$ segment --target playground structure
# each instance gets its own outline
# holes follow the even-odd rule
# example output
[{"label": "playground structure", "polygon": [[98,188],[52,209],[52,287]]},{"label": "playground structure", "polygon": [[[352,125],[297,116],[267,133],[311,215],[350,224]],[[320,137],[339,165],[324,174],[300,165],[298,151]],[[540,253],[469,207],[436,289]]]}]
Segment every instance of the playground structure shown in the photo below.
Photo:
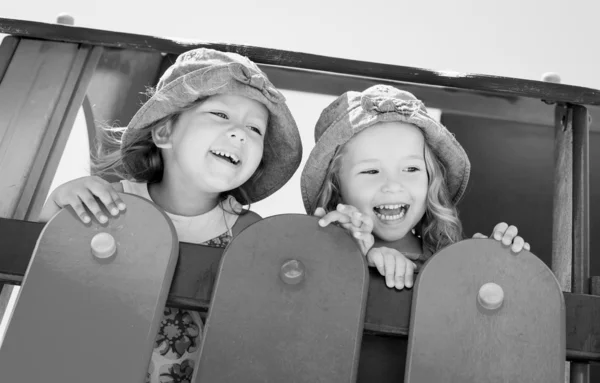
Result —
[{"label": "playground structure", "polygon": [[[416,69],[259,48],[218,44],[191,44],[150,37],[18,20],[0,19],[0,32],[13,35],[4,39],[0,48],[0,134],[0,242],[3,250],[0,259],[0,276],[6,284],[20,284],[43,226],[33,222],[39,214],[78,109],[81,105],[85,111],[91,147],[96,137],[94,119],[127,122],[140,102],[134,95],[153,84],[175,55],[192,48],[203,46],[241,53],[259,63],[279,88],[339,95],[347,89],[360,89],[375,82],[395,84],[421,96],[427,105],[501,120],[512,112],[525,122],[555,126],[555,171],[552,234],[552,269],[564,292],[564,354],[571,363],[571,382],[587,382],[590,378],[590,362],[600,361],[600,280],[590,276],[590,227],[589,116],[597,113],[596,105],[600,105],[600,91],[551,83],[485,76],[460,76]],[[402,381],[405,355],[399,352],[413,328],[409,327],[413,294],[411,290],[398,292],[386,288],[381,278],[372,272],[365,305],[364,328],[357,381]],[[221,257],[221,250],[180,243],[179,260],[167,301],[169,305],[208,312]],[[560,301],[548,295],[541,298],[532,294],[531,299]],[[102,86],[120,77],[114,88]]]}]

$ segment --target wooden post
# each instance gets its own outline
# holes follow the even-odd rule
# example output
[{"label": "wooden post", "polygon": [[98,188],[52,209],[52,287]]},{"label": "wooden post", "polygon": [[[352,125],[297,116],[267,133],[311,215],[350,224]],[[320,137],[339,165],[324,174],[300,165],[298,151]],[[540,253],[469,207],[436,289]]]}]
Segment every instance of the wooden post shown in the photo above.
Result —
[{"label": "wooden post", "polygon": [[555,106],[555,160],[554,183],[553,212],[552,255],[552,269],[563,291],[571,292],[572,252],[573,192],[573,155],[572,151],[573,145],[572,112],[563,104]]},{"label": "wooden post", "polygon": [[[590,266],[589,241],[589,122],[587,109],[580,105],[569,106],[573,114],[573,235],[572,240],[573,248],[572,293],[590,294],[590,285],[589,270]],[[571,383],[588,383],[590,372],[589,363],[573,362],[571,366]]]},{"label": "wooden post", "polygon": [[[100,58],[103,48],[69,43],[48,42],[36,40],[20,39],[17,44],[2,44],[0,51],[7,50],[6,46],[12,47],[12,54],[0,56],[0,68],[3,68],[0,86],[0,154],[0,217],[36,220],[43,205],[76,116],[93,73]],[[13,287],[5,285],[0,294],[0,319],[4,316]],[[65,15],[58,19],[65,20]]]},{"label": "wooden post", "polygon": [[[572,116],[566,105],[558,104],[555,109],[555,125],[554,156],[555,160],[554,175],[553,215],[552,250],[551,267],[563,291],[571,292],[572,246],[572,192],[573,188],[572,167],[572,144],[573,140],[572,123]],[[547,72],[542,75],[542,81],[554,83],[561,83],[561,78],[557,73]],[[565,383],[570,383],[570,363],[565,360]]]}]

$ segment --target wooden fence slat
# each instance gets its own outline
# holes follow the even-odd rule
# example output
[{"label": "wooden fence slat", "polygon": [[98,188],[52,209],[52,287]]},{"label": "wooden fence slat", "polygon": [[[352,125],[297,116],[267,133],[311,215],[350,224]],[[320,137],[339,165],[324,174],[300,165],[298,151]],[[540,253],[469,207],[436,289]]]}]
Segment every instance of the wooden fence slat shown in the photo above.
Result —
[{"label": "wooden fence slat", "polygon": [[[168,301],[168,306],[195,310],[206,313],[209,308],[213,285],[217,275],[222,249],[209,247],[181,242],[179,260],[170,290]],[[408,336],[412,294],[411,290],[399,291],[387,288],[384,280],[377,271],[371,268],[370,286],[364,328],[366,333],[395,337],[404,337]],[[565,297],[567,332],[567,360],[600,361],[600,296],[569,293],[565,292]],[[20,284],[25,273],[38,236],[45,224],[40,223],[0,218],[0,248],[7,250],[0,253],[0,282]]]}]

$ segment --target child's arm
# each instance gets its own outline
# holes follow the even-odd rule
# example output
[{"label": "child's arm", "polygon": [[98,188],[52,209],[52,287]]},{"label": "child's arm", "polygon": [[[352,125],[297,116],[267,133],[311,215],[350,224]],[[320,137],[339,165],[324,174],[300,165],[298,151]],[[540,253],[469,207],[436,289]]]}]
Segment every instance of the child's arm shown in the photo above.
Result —
[{"label": "child's arm", "polygon": [[38,220],[41,222],[46,222],[55,214],[63,208],[67,206],[72,206],[75,212],[84,223],[90,222],[91,218],[85,208],[87,207],[100,223],[105,223],[108,219],[104,214],[96,200],[97,197],[114,217],[126,208],[125,204],[120,198],[117,192],[123,192],[122,184],[118,183],[112,184],[96,176],[87,176],[66,183],[58,187],[52,192],[43,208]]},{"label": "child's arm", "polygon": [[[502,242],[506,246],[510,246],[512,243],[511,249],[513,252],[518,253],[524,249],[530,252],[530,244],[524,241],[523,237],[517,236],[518,230],[516,226],[512,225],[509,226],[507,223],[501,222],[494,227],[491,237],[496,240]],[[488,237],[480,233],[473,234],[473,238],[488,238]]]},{"label": "child's arm", "polygon": [[357,243],[363,255],[367,255],[374,243],[374,238],[372,234],[373,226],[373,220],[368,216],[363,214],[356,208],[350,205],[338,204],[335,211],[328,212],[327,214],[323,208],[317,208],[315,212],[315,216],[320,217],[319,225],[324,227],[332,223],[337,223],[349,232]]}]

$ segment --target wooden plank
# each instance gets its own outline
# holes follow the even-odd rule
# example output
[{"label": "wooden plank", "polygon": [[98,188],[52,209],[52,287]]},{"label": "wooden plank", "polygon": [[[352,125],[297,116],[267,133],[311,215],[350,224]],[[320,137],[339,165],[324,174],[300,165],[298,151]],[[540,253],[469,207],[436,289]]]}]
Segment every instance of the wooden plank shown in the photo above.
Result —
[{"label": "wooden plank", "polygon": [[525,382],[546,383],[564,379],[565,343],[565,308],[563,294],[552,272],[536,255],[524,250],[517,256],[498,241],[469,239],[445,248],[427,262],[415,284],[406,367],[406,383],[430,382],[434,383]]},{"label": "wooden plank", "polygon": [[[345,75],[332,75],[328,73],[308,71],[299,76],[297,71],[289,68],[261,65],[261,68],[278,88],[303,92],[323,94],[337,96],[349,90],[360,91],[377,84],[387,84],[410,92],[422,100],[428,107],[442,109],[444,114],[456,114],[466,116],[485,118],[548,127],[554,126],[554,106],[531,98],[452,88],[439,87],[420,84],[358,77]],[[592,117],[592,121],[600,121],[600,107],[589,106],[588,111]],[[600,126],[597,124],[590,127],[591,131],[600,131]]]},{"label": "wooden plank", "polygon": [[0,84],[12,59],[14,53],[18,45],[20,38],[12,36],[5,36],[0,43]]},{"label": "wooden plank", "polygon": [[54,114],[78,51],[78,45],[34,40],[21,40],[0,86],[0,160],[0,217],[24,218],[26,213],[24,209],[17,210],[17,206],[23,206],[22,201],[27,183],[32,181],[36,183],[39,173],[33,175],[36,179],[28,180],[35,165],[39,163],[38,152],[43,142],[49,124]]},{"label": "wooden plank", "polygon": [[491,92],[497,94],[502,94],[535,98],[552,102],[567,102],[581,104],[600,105],[600,91],[588,88],[529,80],[486,75],[443,72],[425,69],[337,58],[319,55],[247,46],[219,43],[193,42],[94,29],[3,18],[0,21],[0,33],[58,41],[79,43],[178,54],[197,47],[207,47],[225,51],[237,52],[247,56],[256,63],[294,68],[301,70],[310,70],[387,80],[415,83]]},{"label": "wooden plank", "polygon": [[47,195],[75,121],[76,116],[85,97],[88,86],[102,52],[102,47],[83,46],[79,49],[65,83],[40,145],[36,153],[36,157],[32,166],[16,210],[16,216],[23,217],[29,220],[37,220],[45,202]]},{"label": "wooden plank", "polygon": [[[102,383],[110,381],[144,382],[157,334],[162,319],[169,287],[178,256],[178,244],[175,229],[169,217],[149,201],[138,196],[122,195],[128,210],[106,224],[95,222],[85,225],[72,210],[62,210],[47,223],[39,238],[6,332],[0,351],[0,368],[2,381],[14,383],[48,382],[75,382]],[[94,247],[98,233],[109,238],[115,245],[112,252],[103,244]],[[28,368],[32,360],[36,361],[36,368]]]},{"label": "wooden plank", "polygon": [[572,106],[573,114],[573,231],[573,262],[572,291],[576,293],[589,294],[590,290],[590,284],[589,280],[590,270],[590,238],[589,215],[590,208],[589,193],[589,137],[588,114],[586,108],[582,106],[576,105]]},{"label": "wooden plank", "polygon": [[[190,244],[181,242],[180,247],[180,256],[167,303],[173,307],[197,310],[204,313],[208,311],[222,251],[222,249]],[[364,328],[367,333],[389,337],[404,337],[408,336],[412,290],[395,291],[386,287],[384,280],[374,269],[370,268],[370,283]],[[567,360],[600,361],[600,296],[564,292],[567,324]],[[0,218],[0,262],[0,282],[20,284],[24,275],[37,239],[44,226],[42,223]]]},{"label": "wooden plank", "polygon": [[553,221],[552,232],[552,269],[563,291],[571,291],[572,251],[573,181],[573,139],[572,114],[564,104],[556,105],[555,114],[554,165]]},{"label": "wooden plank", "polygon": [[[590,262],[589,245],[590,247],[589,214],[589,124],[587,109],[581,105],[568,106],[572,111],[573,119],[573,224],[572,241],[573,245],[572,278],[572,293],[589,294],[590,290],[589,272]],[[570,383],[588,383],[590,378],[590,367],[588,363],[571,363],[570,370]]]}]

